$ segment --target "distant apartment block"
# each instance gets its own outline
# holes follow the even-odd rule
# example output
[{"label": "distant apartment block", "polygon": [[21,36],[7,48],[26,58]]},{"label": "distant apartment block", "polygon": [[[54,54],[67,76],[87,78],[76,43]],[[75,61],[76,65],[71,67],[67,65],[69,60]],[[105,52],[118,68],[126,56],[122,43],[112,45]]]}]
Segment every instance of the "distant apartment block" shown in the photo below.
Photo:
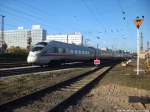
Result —
[{"label": "distant apartment block", "polygon": [[[31,37],[32,41],[31,44],[33,45],[37,43],[38,42],[46,40],[46,30],[43,29],[39,26],[41,25],[34,25],[33,24],[32,29],[25,29],[22,27],[18,27],[18,29],[14,30],[10,30],[4,31],[4,39],[8,47],[8,48],[13,47],[11,46],[18,47],[16,46],[23,48],[27,48],[27,41],[28,37]],[[0,33],[1,35],[1,31]]]},{"label": "distant apartment block", "polygon": [[47,40],[46,39],[46,34],[47,36],[46,30],[42,29],[39,25],[33,25],[31,31],[32,45],[36,44],[38,42]]},{"label": "distant apartment block", "polygon": [[83,45],[83,37],[81,33],[77,32],[70,34],[59,34],[51,35],[47,35],[47,39],[45,40],[49,41],[53,41],[52,40],[63,42],[66,43],[79,45]]}]

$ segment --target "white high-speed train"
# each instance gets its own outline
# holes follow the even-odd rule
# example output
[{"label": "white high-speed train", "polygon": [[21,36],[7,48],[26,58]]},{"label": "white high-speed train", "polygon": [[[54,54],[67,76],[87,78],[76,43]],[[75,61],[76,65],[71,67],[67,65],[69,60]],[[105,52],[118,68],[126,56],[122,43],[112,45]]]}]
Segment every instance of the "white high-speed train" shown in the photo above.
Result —
[{"label": "white high-speed train", "polygon": [[103,59],[121,58],[124,58],[129,57],[129,53],[121,52],[122,53],[116,52],[111,51],[113,50],[104,51],[100,50],[90,47],[85,47],[72,44],[62,43],[64,42],[53,41],[49,41],[51,42],[40,42],[33,46],[31,50],[28,55],[27,60],[28,64],[29,63],[40,65],[46,65],[50,64],[54,62],[63,62],[70,61],[68,62],[79,61],[86,61],[95,59],[97,57]]}]

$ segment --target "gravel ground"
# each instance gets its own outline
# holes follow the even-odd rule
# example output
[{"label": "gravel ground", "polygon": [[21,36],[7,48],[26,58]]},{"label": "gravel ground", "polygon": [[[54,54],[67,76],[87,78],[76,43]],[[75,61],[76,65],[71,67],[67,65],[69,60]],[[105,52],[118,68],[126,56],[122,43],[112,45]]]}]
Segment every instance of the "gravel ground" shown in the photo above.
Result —
[{"label": "gravel ground", "polygon": [[92,67],[89,67],[85,68],[78,68],[67,70],[54,72],[50,72],[46,74],[39,74],[33,75],[33,74],[25,76],[16,76],[7,78],[4,80],[0,80],[0,104],[2,104],[6,102],[11,101],[18,98],[32,93],[40,90],[47,87],[52,86],[60,82],[71,78],[77,76],[90,70]]},{"label": "gravel ground", "polygon": [[78,104],[74,106],[70,106],[66,111],[67,112],[116,112],[122,110],[137,110],[150,109],[150,105],[148,104],[147,103],[146,108],[140,103],[138,103],[132,104],[128,102],[129,98],[128,96],[146,96],[150,95],[150,91],[139,89],[141,90],[134,88],[134,89],[130,87],[121,86],[112,84],[113,85],[100,86],[94,89],[81,100]]},{"label": "gravel ground", "polygon": [[[150,99],[150,90],[148,89],[137,88],[133,86],[133,87],[125,85],[118,84],[117,82],[110,83],[104,83],[103,79],[95,88],[90,91],[90,93],[89,93],[78,102],[78,104],[69,106],[66,110],[66,112],[140,112],[150,112],[150,103],[146,104],[143,105],[143,104],[139,102],[137,103],[129,103],[129,96],[145,97],[149,97]],[[112,75],[114,74],[113,71],[116,71],[118,66],[120,70],[120,65],[118,65],[112,69],[111,72],[106,75]],[[146,77],[149,78],[150,78],[150,77]],[[116,73],[118,73],[117,71]],[[128,75],[130,75],[129,73]],[[120,78],[119,80],[121,80]],[[108,82],[108,80],[106,81]]]}]

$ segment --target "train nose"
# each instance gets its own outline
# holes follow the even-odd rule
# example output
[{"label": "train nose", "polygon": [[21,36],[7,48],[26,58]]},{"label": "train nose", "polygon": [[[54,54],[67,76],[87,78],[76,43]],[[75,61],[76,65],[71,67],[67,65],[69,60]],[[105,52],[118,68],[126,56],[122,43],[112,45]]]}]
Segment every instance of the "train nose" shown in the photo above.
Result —
[{"label": "train nose", "polygon": [[31,52],[30,52],[27,58],[27,63],[33,64],[37,62],[37,55],[35,53]]}]

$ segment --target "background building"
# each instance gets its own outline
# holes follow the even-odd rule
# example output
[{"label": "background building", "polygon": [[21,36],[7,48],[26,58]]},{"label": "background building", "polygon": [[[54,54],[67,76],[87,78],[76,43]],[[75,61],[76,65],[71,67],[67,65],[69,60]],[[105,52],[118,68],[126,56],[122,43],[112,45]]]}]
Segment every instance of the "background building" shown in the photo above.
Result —
[{"label": "background building", "polygon": [[13,47],[11,46],[17,47],[17,46],[22,48],[26,48],[27,44],[27,35],[29,31],[30,33],[30,30],[24,29],[19,29],[17,30],[9,30],[4,32],[4,38],[8,48]]},{"label": "background building", "polygon": [[38,42],[46,40],[46,30],[43,29],[39,26],[41,25],[34,25],[33,24],[32,29],[25,29],[22,27],[18,27],[18,29],[14,30],[10,30],[4,31],[4,39],[6,43],[8,48],[12,47],[12,46],[14,47],[27,48],[27,43],[29,36],[31,39],[31,45],[32,45]]},{"label": "background building", "polygon": [[48,41],[52,41],[53,40],[62,42],[67,43],[79,45],[83,45],[83,37],[81,33],[77,32],[76,32],[72,34],[63,34],[51,35],[47,35],[47,39]]},{"label": "background building", "polygon": [[46,40],[46,34],[47,36],[46,30],[43,29],[39,26],[41,25],[33,25],[31,31],[32,45],[36,44],[37,42]]}]

